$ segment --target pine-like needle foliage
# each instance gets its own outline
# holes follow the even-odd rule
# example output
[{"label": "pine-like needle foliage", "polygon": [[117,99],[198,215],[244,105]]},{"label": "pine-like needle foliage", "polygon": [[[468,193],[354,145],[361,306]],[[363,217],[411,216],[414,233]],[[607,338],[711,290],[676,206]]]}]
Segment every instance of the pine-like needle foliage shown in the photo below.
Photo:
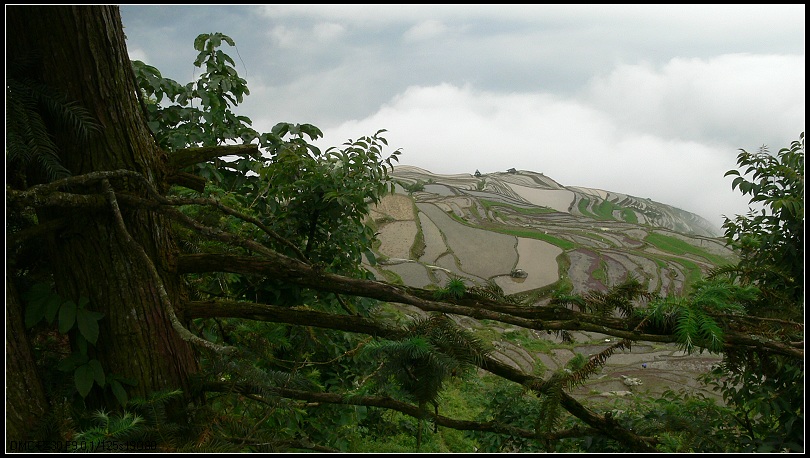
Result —
[{"label": "pine-like needle foliage", "polygon": [[88,443],[90,448],[104,441],[109,441],[113,440],[122,441],[131,440],[137,437],[141,433],[144,419],[138,415],[128,412],[124,412],[123,415],[116,415],[99,410],[92,415],[97,425],[78,433],[75,437],[76,441]]},{"label": "pine-like needle foliage", "polygon": [[556,292],[549,304],[554,305],[575,308],[582,312],[596,314],[602,316],[611,316],[615,313],[625,316],[631,316],[636,307],[635,302],[639,300],[648,300],[652,298],[651,294],[647,292],[646,287],[634,277],[630,277],[621,283],[612,287],[607,292],[593,291],[584,296],[568,294],[560,292]]},{"label": "pine-like needle foliage", "polygon": [[750,286],[745,287],[720,281],[701,281],[696,283],[691,293],[686,298],[668,297],[655,301],[647,312],[651,323],[656,326],[661,326],[667,329],[673,329],[681,347],[688,353],[692,353],[696,348],[707,349],[712,352],[720,352],[723,346],[723,330],[714,314],[735,315],[743,315],[746,311],[745,305],[757,298],[757,288]]},{"label": "pine-like needle foliage", "polygon": [[[420,410],[425,414],[427,403],[433,404],[438,413],[439,395],[447,378],[454,376],[461,376],[475,369],[490,350],[481,339],[456,325],[451,318],[444,314],[433,314],[429,316],[416,319],[407,326],[404,338],[394,341],[381,341],[370,344],[365,348],[375,356],[382,356],[384,362],[377,375],[385,386],[389,380],[394,382],[397,389],[407,398],[418,403]],[[421,437],[423,418],[420,418],[417,434],[417,448],[421,443]]]},{"label": "pine-like needle foliage", "polygon": [[417,318],[407,326],[405,338],[395,341],[379,341],[367,346],[368,351],[383,356],[385,361],[379,375],[386,377],[392,377],[405,394],[420,404],[436,403],[444,382],[450,376],[463,374],[477,366],[490,350],[481,339],[456,325],[446,314],[434,314],[427,317]]},{"label": "pine-like needle foliage", "polygon": [[493,280],[489,278],[484,285],[470,288],[469,292],[475,295],[488,299],[517,305],[523,303],[519,295],[506,295],[501,287]]}]

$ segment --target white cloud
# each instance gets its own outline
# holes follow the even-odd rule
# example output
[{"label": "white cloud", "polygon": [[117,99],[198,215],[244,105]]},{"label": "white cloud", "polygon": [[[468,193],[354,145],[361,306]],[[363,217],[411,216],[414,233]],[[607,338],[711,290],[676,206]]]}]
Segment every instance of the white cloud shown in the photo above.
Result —
[{"label": "white cloud", "polygon": [[132,48],[128,50],[128,55],[132,61],[138,60],[148,64],[148,56],[146,52],[142,49],[138,48]]},{"label": "white cloud", "polygon": [[676,58],[657,68],[649,64],[619,65],[610,74],[594,77],[579,99],[609,115],[622,127],[672,138],[709,140],[718,137],[737,143],[736,147],[752,148],[764,143],[791,141],[804,127],[804,101],[805,56],[735,54],[718,56],[710,59]]},{"label": "white cloud", "polygon": [[426,20],[420,22],[409,29],[404,33],[403,38],[407,41],[428,41],[442,35],[446,32],[447,28],[441,21],[435,20]]},{"label": "white cloud", "polygon": [[318,144],[322,147],[340,145],[346,140],[372,134],[380,129],[387,129],[385,136],[392,149],[403,148],[400,162],[443,174],[504,171],[512,167],[544,173],[566,186],[586,186],[648,198],[696,213],[708,219],[719,227],[722,221],[720,214],[730,216],[746,212],[745,199],[733,193],[724,173],[735,166],[736,151],[691,141],[678,140],[643,132],[624,132],[618,129],[610,114],[573,99],[562,99],[545,93],[496,93],[444,84],[430,87],[410,87],[366,119],[350,121],[324,130],[326,138]]},{"label": "white cloud", "polygon": [[313,28],[313,34],[317,41],[323,43],[338,39],[344,35],[346,31],[346,27],[340,24],[332,22],[323,22],[316,24]]},{"label": "white cloud", "polygon": [[319,22],[309,26],[277,25],[269,29],[267,34],[273,45],[283,49],[308,49],[315,48],[324,44],[333,44],[341,38],[346,32],[345,26],[334,22]]},{"label": "white cloud", "polygon": [[[142,50],[165,75],[186,82],[196,74],[190,64],[196,55],[190,47],[202,21],[234,38],[247,68],[251,94],[239,108],[264,133],[279,121],[312,123],[323,129],[327,137],[319,146],[341,145],[345,140],[387,129],[389,144],[403,149],[402,161],[439,173],[488,172],[517,168],[543,172],[565,185],[595,187],[649,198],[695,212],[720,225],[719,214],[745,214],[747,203],[722,175],[736,166],[737,149],[754,150],[764,143],[774,152],[796,140],[805,123],[805,5],[405,5],[284,5],[193,8],[136,6],[121,7],[134,54]],[[169,14],[176,10],[195,14]]]}]

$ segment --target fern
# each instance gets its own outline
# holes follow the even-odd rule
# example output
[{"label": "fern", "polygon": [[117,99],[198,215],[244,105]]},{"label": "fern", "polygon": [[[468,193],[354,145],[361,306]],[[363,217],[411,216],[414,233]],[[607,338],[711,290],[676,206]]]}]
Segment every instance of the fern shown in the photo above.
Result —
[{"label": "fern", "polygon": [[29,77],[33,72],[35,59],[31,58],[10,63],[8,67],[6,107],[7,155],[8,164],[16,173],[19,179],[25,175],[25,170],[31,167],[39,170],[48,181],[70,176],[70,172],[60,163],[58,146],[52,140],[56,132],[69,135],[79,144],[85,144],[94,132],[100,130],[99,126],[86,109],[76,102],[67,101],[66,97],[41,82]]},{"label": "fern", "polygon": [[513,304],[519,304],[523,302],[517,296],[504,294],[503,290],[494,280],[490,279],[482,286],[475,286],[469,289],[469,292],[480,297],[496,301]]},{"label": "fern", "polygon": [[419,419],[417,433],[417,449],[421,444],[421,431],[427,404],[433,404],[438,413],[439,395],[447,378],[454,375],[462,375],[477,366],[490,350],[481,339],[458,327],[446,314],[433,314],[427,317],[417,318],[406,327],[404,337],[396,341],[377,341],[366,346],[366,350],[374,356],[383,356],[384,362],[376,377],[382,381],[393,380],[404,396],[416,402],[423,413],[423,417]]},{"label": "fern", "polygon": [[617,351],[625,349],[630,349],[632,343],[629,339],[624,339],[598,353],[590,356],[586,361],[581,354],[577,354],[578,357],[582,357],[582,359],[576,357],[570,361],[568,371],[562,379],[562,383],[565,389],[571,389],[577,386],[584,384],[589,377],[596,374],[606,363],[607,359]]},{"label": "fern", "polygon": [[611,316],[616,312],[624,316],[628,316],[632,315],[635,309],[634,302],[640,299],[649,299],[651,296],[647,293],[646,288],[636,279],[631,277],[623,282],[611,288],[606,292],[592,291],[584,298],[585,310],[601,316]]},{"label": "fern", "polygon": [[434,293],[435,299],[439,300],[447,298],[460,299],[463,297],[466,292],[467,288],[463,280],[457,276],[453,278],[449,279],[445,287],[437,289]]},{"label": "fern", "polygon": [[535,429],[539,433],[549,433],[555,431],[561,423],[562,419],[563,409],[561,405],[562,396],[564,385],[564,381],[567,377],[564,371],[554,373],[550,379],[546,382],[542,391],[540,401],[541,406],[539,415],[537,416]]},{"label": "fern", "polygon": [[664,329],[672,329],[682,349],[688,353],[700,350],[707,349],[712,352],[719,352],[723,347],[723,330],[716,315],[742,315],[746,313],[746,304],[754,300],[758,290],[750,286],[745,287],[715,280],[715,281],[697,281],[687,298],[678,298],[670,297],[661,299],[653,303],[647,313],[651,323]]}]

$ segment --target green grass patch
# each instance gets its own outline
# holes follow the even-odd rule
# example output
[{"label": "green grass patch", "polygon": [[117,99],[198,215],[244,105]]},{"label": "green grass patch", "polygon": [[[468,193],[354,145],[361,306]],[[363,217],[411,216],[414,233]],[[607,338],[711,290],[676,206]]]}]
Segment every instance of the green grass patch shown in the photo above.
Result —
[{"label": "green grass patch", "polygon": [[677,238],[668,236],[655,232],[651,232],[645,237],[644,241],[663,251],[677,255],[691,254],[705,259],[715,265],[722,265],[730,263],[727,258],[709,253],[702,249]]},{"label": "green grass patch", "polygon": [[588,210],[588,206],[590,205],[590,199],[586,198],[587,197],[583,197],[578,203],[578,209],[580,213],[584,216],[590,217],[595,219],[599,219],[595,215]]},{"label": "green grass patch", "polygon": [[621,213],[622,220],[628,223],[639,224],[638,219],[636,212],[631,209],[627,208],[622,208]]},{"label": "green grass patch", "polygon": [[450,217],[456,221],[469,227],[520,237],[542,240],[552,244],[565,250],[576,248],[579,246],[578,244],[549,235],[539,230],[535,230],[523,228],[519,229],[514,229],[510,227],[505,227],[498,225],[493,225],[485,227],[472,224],[457,215],[453,212],[446,212]]},{"label": "green grass patch", "polygon": [[691,289],[691,285],[702,278],[703,274],[701,268],[696,263],[680,258],[673,258],[672,261],[681,265],[685,270],[687,272],[686,277],[684,280],[684,284],[683,291],[686,292]]},{"label": "green grass patch", "polygon": [[600,263],[598,268],[594,270],[591,274],[592,278],[596,279],[606,286],[608,285],[607,268],[607,264],[603,261],[600,260]]},{"label": "green grass patch", "polygon": [[601,220],[615,220],[613,214],[614,210],[619,210],[620,208],[613,203],[607,200],[603,200],[602,202],[594,206],[594,210],[597,216]]},{"label": "green grass patch", "polygon": [[543,206],[529,207],[523,207],[496,201],[481,199],[480,202],[487,210],[500,207],[509,209],[517,213],[525,215],[535,215],[542,214],[557,213],[557,211],[551,208]]}]

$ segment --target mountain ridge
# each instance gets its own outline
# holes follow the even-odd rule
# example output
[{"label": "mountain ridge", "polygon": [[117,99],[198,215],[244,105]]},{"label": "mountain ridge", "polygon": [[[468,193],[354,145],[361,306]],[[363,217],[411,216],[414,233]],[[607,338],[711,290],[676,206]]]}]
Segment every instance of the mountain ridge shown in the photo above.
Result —
[{"label": "mountain ridge", "polygon": [[[616,200],[618,204],[622,204],[642,217],[639,221],[655,226],[659,226],[683,232],[712,237],[719,237],[722,233],[720,229],[700,215],[660,202],[651,199],[634,196],[624,193],[583,186],[565,186],[541,172],[511,169],[501,172],[467,174],[463,173],[455,174],[438,174],[416,166],[408,165],[396,165],[393,173],[394,177],[421,176],[442,181],[455,180],[496,178],[501,181],[519,186],[532,186],[525,180],[520,180],[527,177],[535,180],[533,185],[538,185],[544,189],[570,190],[576,194],[588,195],[603,200]],[[650,207],[654,209],[663,210],[664,216],[649,212],[649,208],[644,207]],[[577,208],[572,208],[577,215],[589,216],[585,213],[576,213]],[[578,199],[573,203],[578,203],[582,199]]]},{"label": "mountain ridge", "polygon": [[440,287],[452,278],[460,278],[471,286],[494,283],[506,294],[534,292],[541,296],[554,289],[566,289],[577,294],[604,290],[632,276],[646,283],[650,292],[658,294],[682,294],[690,283],[718,265],[733,262],[735,255],[702,217],[669,205],[616,192],[581,186],[564,186],[542,173],[513,170],[484,174],[437,174],[415,166],[397,165],[391,174],[396,184],[394,193],[386,197],[370,211],[379,239],[373,251],[380,264],[368,266],[375,275],[415,287]]}]

